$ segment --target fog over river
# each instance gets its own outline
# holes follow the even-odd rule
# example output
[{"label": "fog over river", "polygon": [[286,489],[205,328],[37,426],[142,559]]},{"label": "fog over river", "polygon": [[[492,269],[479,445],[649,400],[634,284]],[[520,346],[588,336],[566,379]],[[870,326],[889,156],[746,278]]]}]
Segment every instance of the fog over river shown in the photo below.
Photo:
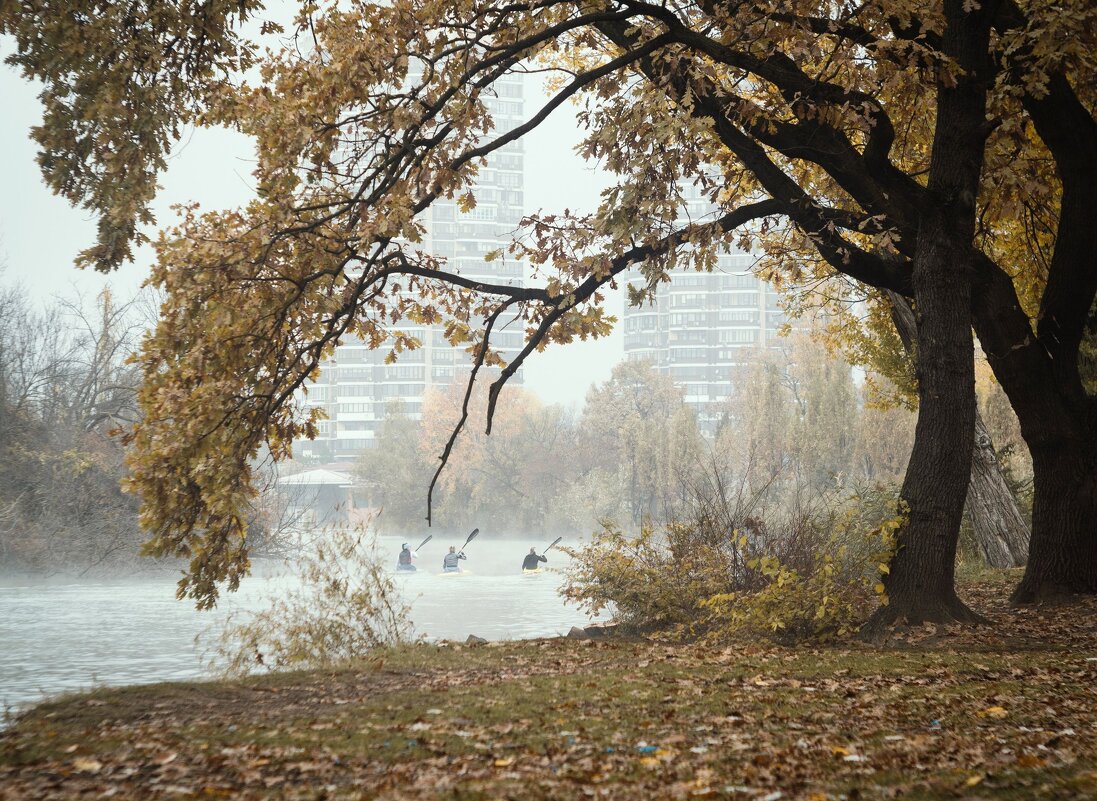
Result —
[{"label": "fog over river", "polygon": [[[232,610],[262,608],[264,599],[297,583],[280,563],[273,565],[256,564],[256,574],[244,581],[238,594],[225,593],[217,611],[197,612],[191,603],[174,599],[176,576],[169,573],[140,578],[90,581],[38,580],[0,577],[0,709],[24,706],[54,694],[92,687],[199,678],[211,675],[195,637],[217,627]],[[562,634],[588,620],[580,611],[564,604],[557,591],[563,577],[554,571],[525,575],[520,572],[521,557],[535,544],[540,552],[549,541],[499,540],[481,534],[467,549],[467,576],[439,576],[442,556],[450,544],[461,546],[463,536],[451,543],[438,534],[421,552],[417,574],[396,574],[402,594],[410,603],[415,631],[431,639],[465,639],[470,633],[489,639],[514,639]],[[402,540],[383,536],[379,545],[393,566]],[[550,567],[559,568],[568,558],[554,549],[548,553]]]}]

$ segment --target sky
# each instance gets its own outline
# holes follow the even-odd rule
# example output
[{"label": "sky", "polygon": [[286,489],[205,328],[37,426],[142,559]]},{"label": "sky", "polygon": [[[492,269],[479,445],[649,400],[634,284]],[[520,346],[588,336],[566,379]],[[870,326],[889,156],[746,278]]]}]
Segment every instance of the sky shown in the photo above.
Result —
[{"label": "sky", "polygon": [[[75,255],[94,241],[95,218],[51,193],[42,181],[35,158],[36,148],[28,133],[42,119],[37,87],[1,60],[12,52],[12,40],[0,36],[0,97],[7,122],[0,126],[0,221],[0,284],[20,283],[35,300],[44,303],[57,295],[93,297],[108,282],[119,298],[136,293],[149,270],[152,254],[148,247],[138,250],[135,261],[108,277],[74,268]],[[206,208],[227,208],[246,202],[250,194],[253,151],[249,138],[228,130],[188,130],[173,152],[154,208],[159,225],[169,225],[174,218],[173,204],[196,201]],[[566,104],[525,139],[526,210],[593,210],[605,180],[573,153],[580,136],[572,107]],[[567,346],[553,346],[528,358],[524,366],[525,384],[547,402],[580,405],[591,383],[605,380],[623,356],[622,336],[617,332],[601,341],[577,342]],[[540,79],[529,78],[526,95],[526,114],[533,114],[540,105]],[[620,319],[624,295],[618,291],[610,295],[606,305]]]}]

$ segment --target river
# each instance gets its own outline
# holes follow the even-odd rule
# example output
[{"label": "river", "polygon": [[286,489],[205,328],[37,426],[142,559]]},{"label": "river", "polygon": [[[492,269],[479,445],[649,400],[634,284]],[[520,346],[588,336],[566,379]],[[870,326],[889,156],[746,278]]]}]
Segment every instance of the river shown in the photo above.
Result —
[{"label": "river", "polygon": [[[260,565],[235,594],[225,594],[217,610],[202,612],[174,597],[176,576],[158,575],[142,578],[71,582],[7,579],[0,581],[0,710],[19,708],[60,693],[94,687],[201,678],[211,676],[198,635],[207,640],[231,611],[262,608],[264,600],[294,585],[295,579],[269,565]],[[421,553],[418,573],[397,576],[403,598],[410,603],[415,631],[429,639],[465,639],[470,633],[489,639],[515,639],[562,634],[589,621],[579,610],[564,604],[557,592],[563,576],[553,571],[525,576],[517,569],[531,542],[475,540],[468,550],[468,574],[457,578],[437,575],[445,547],[436,540]],[[388,562],[393,565],[401,541],[385,536],[379,542]],[[550,567],[558,567],[567,560],[559,551],[550,551]]]}]

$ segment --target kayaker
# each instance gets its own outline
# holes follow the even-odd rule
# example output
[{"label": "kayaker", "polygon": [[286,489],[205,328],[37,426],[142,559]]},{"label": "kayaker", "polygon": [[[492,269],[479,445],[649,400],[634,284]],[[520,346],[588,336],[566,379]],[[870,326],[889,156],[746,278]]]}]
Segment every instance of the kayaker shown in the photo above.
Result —
[{"label": "kayaker", "polygon": [[416,567],[412,562],[416,555],[410,549],[407,543],[403,543],[401,551],[398,558],[398,565],[396,569],[406,571],[415,571]]},{"label": "kayaker", "polygon": [[443,568],[444,572],[456,572],[460,571],[458,560],[463,560],[467,558],[463,552],[456,552],[455,546],[450,546],[449,551],[444,557],[443,564]]},{"label": "kayaker", "polygon": [[537,554],[535,548],[531,548],[529,553],[524,558],[522,565],[523,570],[537,570],[541,561],[547,563],[547,557],[541,554]]}]

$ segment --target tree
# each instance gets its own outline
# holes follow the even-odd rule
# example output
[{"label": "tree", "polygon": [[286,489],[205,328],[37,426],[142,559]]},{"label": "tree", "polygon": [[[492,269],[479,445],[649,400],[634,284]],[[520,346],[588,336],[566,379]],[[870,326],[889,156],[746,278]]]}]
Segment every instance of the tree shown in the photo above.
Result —
[{"label": "tree", "polygon": [[991,25],[989,8],[967,10],[956,0],[945,0],[942,52],[958,66],[959,74],[937,77],[937,110],[927,184],[928,195],[917,215],[917,232],[911,274],[920,347],[916,354],[919,408],[914,444],[901,492],[910,517],[897,534],[897,547],[884,580],[890,603],[876,612],[867,627],[872,630],[894,620],[977,620],[955,593],[953,579],[956,545],[971,467],[971,448],[955,444],[969,442],[975,416],[974,365],[970,318],[973,282],[962,251],[974,234],[977,194],[982,167],[989,58],[987,51]]},{"label": "tree", "polygon": [[[849,364],[813,336],[801,334],[784,339],[780,348],[769,347],[748,355],[733,377],[733,391],[726,408],[726,423],[718,436],[718,448],[733,476],[745,476],[750,492],[768,494],[786,505],[836,490],[840,493],[864,485],[898,488],[911,451],[914,415],[906,408],[888,403],[881,409],[861,399]],[[887,378],[876,375],[873,385],[878,392]]]},{"label": "tree", "polygon": [[[1097,429],[1078,359],[1096,291],[1097,124],[1091,115],[1097,9],[1085,0],[1053,5],[999,0],[982,4],[830,4],[799,0],[780,7],[613,0],[599,7],[553,0],[505,7],[473,0],[397,2],[321,12],[305,5],[299,24],[310,44],[275,52],[263,65],[263,84],[206,92],[205,123],[234,125],[258,139],[257,199],[244,209],[208,215],[189,209],[174,232],[160,239],[155,280],[168,291],[163,324],[144,350],[146,423],[135,433],[132,486],[143,494],[152,552],[191,554],[192,566],[180,589],[210,603],[221,578],[234,585],[248,564],[238,513],[251,493],[248,460],[265,441],[282,457],[294,437],[314,431],[315,418],[300,417],[291,398],[341,336],[356,334],[396,354],[415,343],[387,326],[401,319],[446,323],[452,341],[472,344],[480,364],[499,364],[489,345],[496,321],[515,313],[528,327],[527,347],[492,382],[487,417],[507,380],[531,352],[544,345],[607,332],[600,291],[631,265],[639,265],[653,287],[671,266],[712,267],[715,251],[737,240],[766,249],[770,274],[795,282],[840,276],[911,298],[918,315],[919,424],[904,491],[911,513],[889,578],[890,615],[968,618],[951,589],[951,557],[966,490],[970,453],[954,444],[971,440],[974,421],[971,324],[1015,410],[1034,462],[1032,555],[1015,599],[1097,590],[1097,535],[1088,523],[1097,509]],[[415,215],[440,196],[457,197],[469,211],[476,171],[572,96],[584,99],[580,119],[590,132],[581,150],[619,176],[594,215],[530,218],[507,256],[528,258],[545,284],[522,288],[471,281],[415,248],[423,233]],[[534,61],[559,71],[552,100],[515,130],[495,132],[487,100],[497,79]],[[716,219],[684,223],[680,181],[693,180],[723,211]],[[57,161],[84,163],[82,152],[63,141],[47,145]],[[32,27],[20,5],[4,24]],[[215,20],[216,40],[225,40],[226,12]],[[20,53],[51,59],[22,40]]]},{"label": "tree", "polygon": [[798,420],[794,434],[797,445],[803,452],[802,463],[812,471],[806,478],[808,485],[822,489],[841,482],[843,474],[850,470],[858,416],[851,368],[848,363],[836,359],[821,346],[812,342],[804,333],[792,338],[788,349],[790,390],[795,401]]},{"label": "tree", "polygon": [[663,521],[672,518],[681,498],[676,496],[684,478],[699,465],[700,437],[694,413],[685,404],[683,394],[666,374],[659,372],[647,361],[626,361],[616,366],[608,380],[588,390],[580,426],[582,450],[592,467],[589,483],[594,487],[604,485],[610,488],[609,492],[595,494],[610,499],[612,506],[599,509],[598,518],[609,517],[639,525],[645,521]]},{"label": "tree", "polygon": [[[1014,497],[1004,478],[990,433],[977,408],[975,422],[975,432],[967,507],[976,539],[987,563],[992,567],[1005,568],[1021,566],[1027,562],[1029,529],[1021,514]],[[916,334],[913,310],[905,299],[889,292],[887,298],[896,328],[908,353],[916,349]]]},{"label": "tree", "polygon": [[98,216],[97,243],[80,254],[80,263],[107,272],[132,259],[132,243],[148,241],[140,228],[153,222],[150,205],[156,193],[156,175],[165,169],[170,145],[179,138],[181,127],[196,121],[213,96],[223,89],[225,76],[254,64],[254,46],[234,33],[233,27],[263,6],[258,0],[210,0],[200,3],[159,3],[154,0],[81,0],[72,3],[53,0],[6,0],[0,7],[0,33],[14,36],[17,51],[6,59],[29,79],[42,80],[43,123],[31,132],[41,149],[38,161],[47,184],[56,193]]},{"label": "tree", "polygon": [[373,505],[383,509],[377,523],[381,529],[394,533],[413,533],[418,530],[423,518],[424,498],[423,488],[430,480],[432,469],[429,462],[422,458],[419,450],[420,426],[404,412],[401,403],[391,403],[386,407],[385,416],[374,447],[363,451],[355,469],[357,479],[368,488]]},{"label": "tree", "polygon": [[141,539],[135,499],[123,496],[118,485],[123,473],[122,448],[110,430],[134,422],[137,372],[124,361],[134,350],[140,326],[131,304],[116,305],[105,290],[91,309],[82,299],[58,301],[37,312],[22,290],[0,287],[0,551],[4,565],[42,572],[69,571],[84,572],[137,559]]},{"label": "tree", "polygon": [[[583,467],[575,455],[575,425],[570,416],[559,406],[545,406],[534,394],[523,388],[516,388],[499,402],[490,438],[481,431],[469,431],[455,440],[447,468],[434,486],[435,497],[445,513],[442,519],[450,526],[477,526],[500,532],[544,533],[570,526],[569,513],[560,507],[563,495],[582,477]],[[456,381],[444,390],[428,393],[424,400],[418,451],[420,459],[438,469],[438,460],[462,413],[466,386]],[[487,393],[478,388],[469,399],[471,415],[481,419],[486,412]],[[422,521],[427,510],[426,481],[408,488],[418,497],[417,518]]]},{"label": "tree", "polygon": [[728,404],[729,424],[721,433],[729,451],[737,453],[738,468],[752,493],[760,493],[775,482],[781,481],[788,468],[799,414],[791,408],[791,399],[787,397],[789,384],[787,376],[788,366],[776,351],[758,348],[732,375],[733,392]]},{"label": "tree", "polygon": [[853,464],[852,471],[856,479],[873,484],[900,484],[912,448],[916,414],[904,406],[892,404],[881,405],[875,393],[880,386],[887,383],[887,377],[876,376],[872,386],[867,381],[861,390],[860,406],[862,411],[857,420],[857,438],[852,460]]},{"label": "tree", "polygon": [[[876,405],[917,408],[917,382],[913,369],[917,338],[915,314],[908,300],[896,292],[869,292],[850,308],[849,298],[829,299],[827,323],[820,337],[832,348],[844,354],[853,362],[876,372],[869,374],[868,385],[872,402]],[[987,563],[992,567],[1005,568],[1025,565],[1028,552],[1029,528],[1003,473],[989,429],[977,409],[970,481],[965,513],[971,522],[976,541]],[[802,298],[797,297],[794,312],[803,313]],[[992,377],[983,381],[984,387],[996,386]],[[877,377],[885,379],[886,391],[882,391]],[[984,357],[975,366],[986,365]]]}]

